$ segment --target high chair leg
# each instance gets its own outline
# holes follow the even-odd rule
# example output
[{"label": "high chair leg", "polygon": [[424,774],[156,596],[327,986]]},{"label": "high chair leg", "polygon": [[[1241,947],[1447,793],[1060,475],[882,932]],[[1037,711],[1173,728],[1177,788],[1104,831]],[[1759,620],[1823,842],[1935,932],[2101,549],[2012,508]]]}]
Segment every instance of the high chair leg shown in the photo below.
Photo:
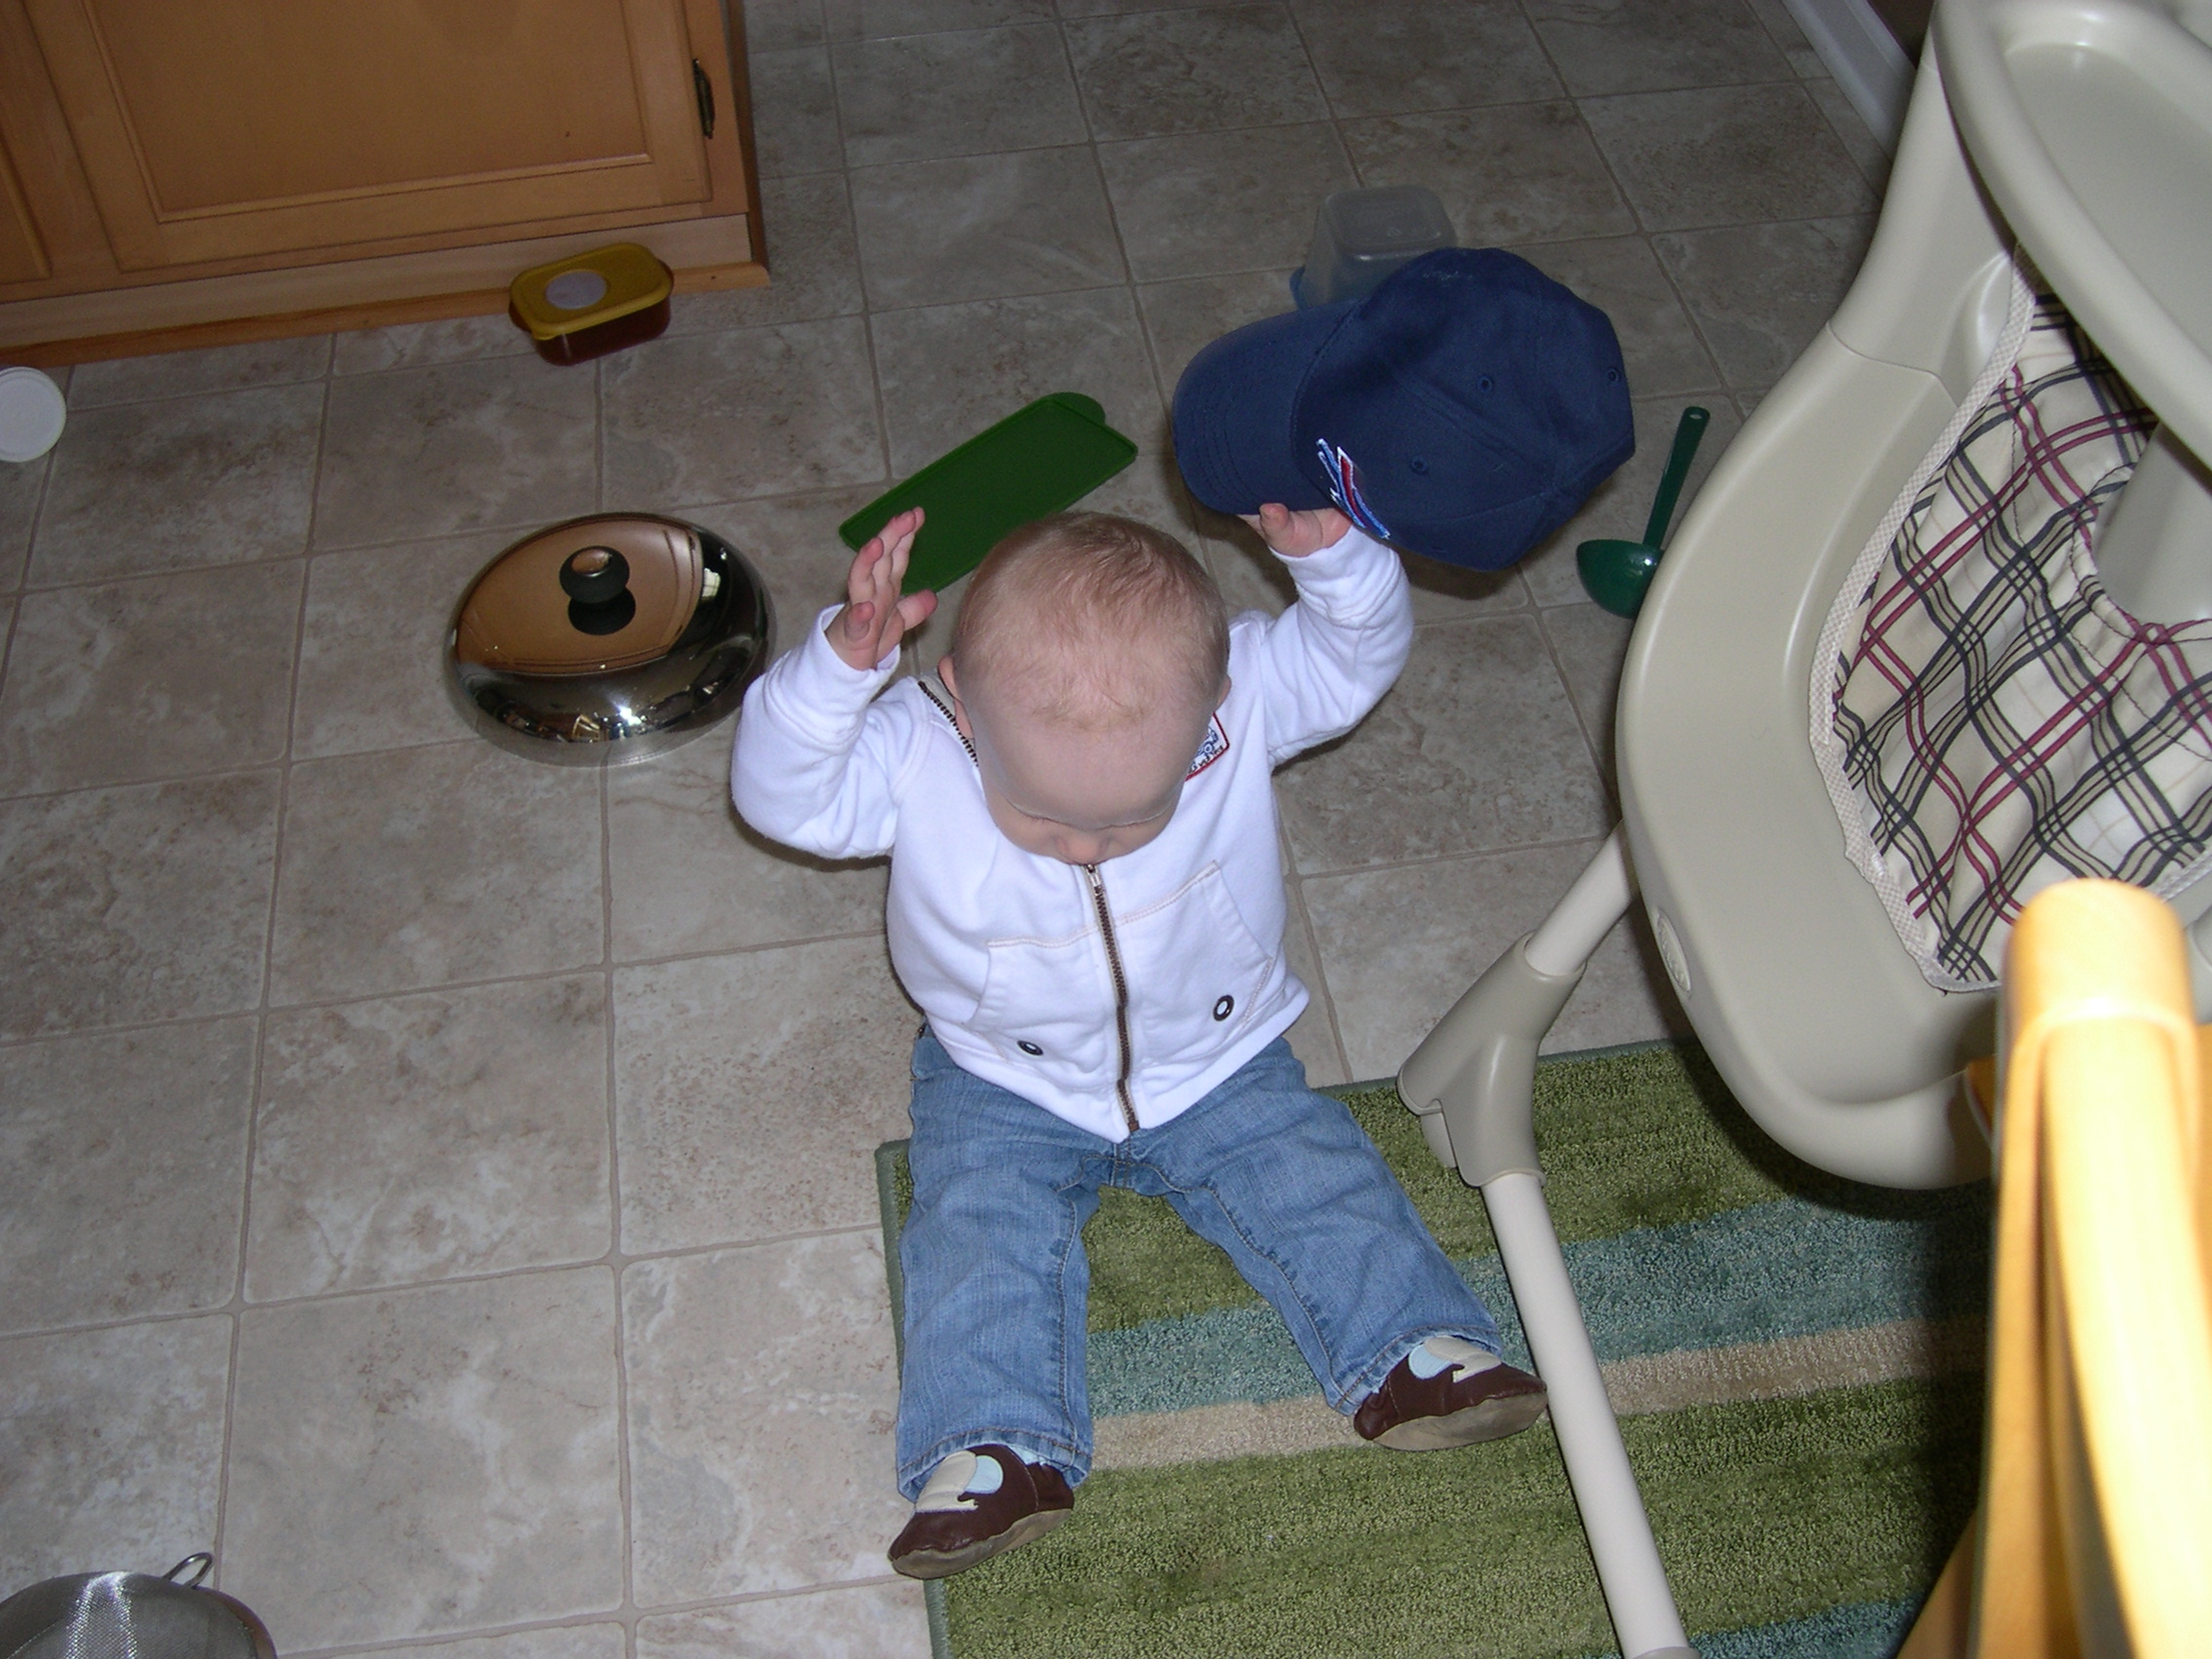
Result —
[{"label": "high chair leg", "polygon": [[1432,1152],[1474,1187],[1508,1169],[1540,1173],[1529,1124],[1537,1047],[1579,982],[1590,956],[1632,903],[1635,891],[1618,825],[1543,924],[1503,953],[1444,1016],[1405,1063],[1398,1078],[1401,1097],[1419,1115]]},{"label": "high chair leg", "polygon": [[1625,1659],[1697,1659],[1684,1632],[1542,1193],[1539,1175],[1513,1170],[1485,1183],[1482,1188],[1535,1367],[1549,1393],[1550,1412],[1612,1623]]},{"label": "high chair leg", "polygon": [[1629,1659],[1694,1659],[1678,1616],[1541,1190],[1541,1172],[1532,1133],[1532,1085],[1537,1047],[1577,985],[1590,956],[1634,900],[1634,886],[1618,827],[1543,924],[1504,952],[1449,1012],[1405,1064],[1398,1081],[1402,1099],[1419,1114],[1432,1152],[1483,1192],[1534,1362],[1549,1391],[1551,1415],[1622,1653]]}]

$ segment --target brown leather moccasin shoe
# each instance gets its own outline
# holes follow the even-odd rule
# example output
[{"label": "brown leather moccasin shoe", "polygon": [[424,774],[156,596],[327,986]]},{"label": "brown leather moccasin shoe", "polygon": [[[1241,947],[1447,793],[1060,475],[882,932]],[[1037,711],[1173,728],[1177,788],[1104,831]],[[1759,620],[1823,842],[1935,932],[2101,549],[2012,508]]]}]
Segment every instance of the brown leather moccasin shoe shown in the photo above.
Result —
[{"label": "brown leather moccasin shoe", "polygon": [[1354,1414],[1354,1427],[1363,1438],[1402,1451],[1441,1450],[1508,1436],[1529,1427],[1547,1411],[1548,1396],[1541,1381],[1465,1344],[1453,1344],[1466,1359],[1447,1366],[1426,1380],[1415,1374],[1412,1354],[1400,1361]]},{"label": "brown leather moccasin shoe", "polygon": [[[1051,1465],[1028,1463],[1008,1447],[992,1444],[953,1454],[940,1463],[916,1500],[915,1513],[889,1549],[888,1560],[897,1572],[917,1579],[941,1578],[964,1570],[996,1555],[1043,1537],[1072,1513],[1073,1494],[1064,1476]],[[991,1488],[988,1464],[996,1464],[1000,1479]]]}]

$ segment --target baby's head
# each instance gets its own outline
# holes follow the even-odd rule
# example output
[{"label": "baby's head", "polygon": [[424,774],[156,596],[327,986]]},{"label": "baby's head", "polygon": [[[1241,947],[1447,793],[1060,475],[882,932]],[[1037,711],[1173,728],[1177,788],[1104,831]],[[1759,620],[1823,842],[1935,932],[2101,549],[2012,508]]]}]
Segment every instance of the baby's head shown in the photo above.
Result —
[{"label": "baby's head", "polygon": [[1025,851],[1074,864],[1094,864],[1135,851],[1166,828],[1210,716],[1229,689],[1227,610],[1212,577],[1176,539],[1134,521],[1106,514],[1071,512],[1024,525],[994,547],[971,579],[942,672],[962,730],[976,750],[987,801],[1000,830]]}]

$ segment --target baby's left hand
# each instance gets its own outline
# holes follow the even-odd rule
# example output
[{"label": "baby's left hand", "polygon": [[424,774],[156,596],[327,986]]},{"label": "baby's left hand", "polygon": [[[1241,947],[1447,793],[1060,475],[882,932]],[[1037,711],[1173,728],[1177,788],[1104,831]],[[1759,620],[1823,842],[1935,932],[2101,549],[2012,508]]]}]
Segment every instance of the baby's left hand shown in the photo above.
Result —
[{"label": "baby's left hand", "polygon": [[1276,554],[1291,558],[1304,557],[1340,540],[1349,528],[1349,518],[1334,507],[1293,512],[1279,503],[1265,503],[1257,515],[1241,515]]}]

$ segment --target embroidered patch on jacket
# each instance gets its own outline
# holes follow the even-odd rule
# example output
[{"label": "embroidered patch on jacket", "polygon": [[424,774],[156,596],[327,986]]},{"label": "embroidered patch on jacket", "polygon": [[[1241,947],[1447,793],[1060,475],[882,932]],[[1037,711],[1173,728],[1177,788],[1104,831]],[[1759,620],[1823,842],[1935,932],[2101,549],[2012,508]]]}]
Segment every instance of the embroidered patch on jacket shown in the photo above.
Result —
[{"label": "embroidered patch on jacket", "polygon": [[1365,500],[1357,465],[1346,452],[1321,438],[1316,445],[1319,460],[1328,479],[1328,488],[1338,506],[1363,530],[1377,540],[1389,540],[1389,533]]},{"label": "embroidered patch on jacket", "polygon": [[1201,772],[1230,749],[1230,742],[1217,715],[1210,718],[1204,737],[1186,776],[1186,781]]}]

